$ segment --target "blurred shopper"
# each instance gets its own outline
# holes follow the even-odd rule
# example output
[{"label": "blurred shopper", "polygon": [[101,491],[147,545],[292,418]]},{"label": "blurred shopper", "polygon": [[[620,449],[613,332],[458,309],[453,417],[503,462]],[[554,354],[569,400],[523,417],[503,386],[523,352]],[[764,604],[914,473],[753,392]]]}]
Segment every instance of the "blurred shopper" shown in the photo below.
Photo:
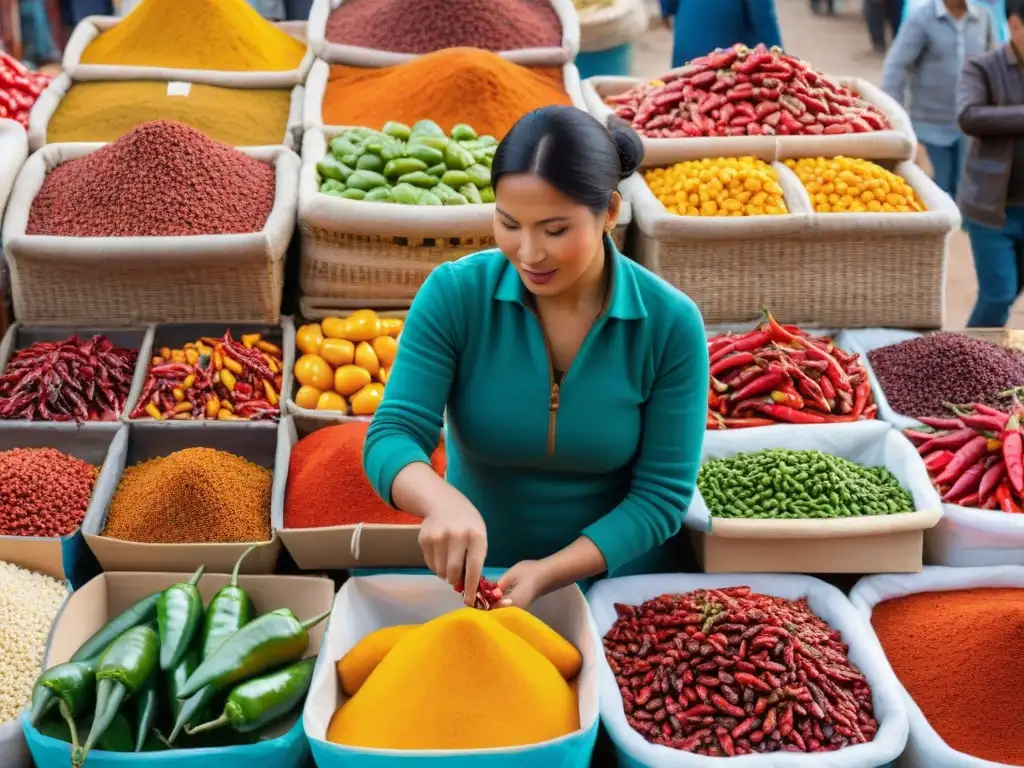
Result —
[{"label": "blurred shopper", "polygon": [[903,15],[904,0],[864,0],[864,13],[873,47],[876,52],[884,54],[887,49],[889,40],[894,40],[898,33]]},{"label": "blurred shopper", "polygon": [[967,224],[979,286],[978,299],[968,322],[968,327],[1000,327],[1006,324],[1011,307],[1024,286],[1024,58],[1024,0],[1005,0],[1011,41],[998,48],[968,60],[961,75],[958,92],[959,127],[970,139],[967,158],[960,187],[959,203]]},{"label": "blurred shopper", "polygon": [[934,171],[933,176],[939,187],[955,199],[964,159],[965,141],[957,123],[957,84],[966,59],[994,48],[998,41],[993,17],[988,10],[968,0],[929,0],[928,4],[917,7],[903,23],[886,59],[882,82],[883,89],[909,110],[916,134],[926,150]]},{"label": "blurred shopper", "polygon": [[663,16],[666,20],[673,19],[674,35],[672,66],[678,67],[717,48],[725,48],[740,42],[752,47],[759,43],[769,46],[782,46],[781,33],[774,0],[660,0]]},{"label": "blurred shopper", "polygon": [[835,15],[835,0],[810,0],[811,11],[817,15]]}]

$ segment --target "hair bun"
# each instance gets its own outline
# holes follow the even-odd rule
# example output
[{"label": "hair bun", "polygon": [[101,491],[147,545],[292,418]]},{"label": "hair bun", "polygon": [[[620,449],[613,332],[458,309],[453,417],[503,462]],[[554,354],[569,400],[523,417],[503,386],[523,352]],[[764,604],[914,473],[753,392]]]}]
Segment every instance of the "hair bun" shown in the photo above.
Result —
[{"label": "hair bun", "polygon": [[620,179],[626,179],[638,170],[643,159],[644,153],[644,147],[641,139],[634,129],[622,120],[618,118],[609,119],[608,129],[615,143],[620,163]]}]

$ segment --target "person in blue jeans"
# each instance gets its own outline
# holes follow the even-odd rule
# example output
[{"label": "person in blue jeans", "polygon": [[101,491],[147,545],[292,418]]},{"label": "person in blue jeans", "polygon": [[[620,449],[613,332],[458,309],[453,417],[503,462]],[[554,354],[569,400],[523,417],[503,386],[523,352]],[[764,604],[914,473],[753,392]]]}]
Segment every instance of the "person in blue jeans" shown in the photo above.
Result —
[{"label": "person in blue jeans", "polygon": [[726,48],[738,43],[753,47],[759,43],[769,46],[782,46],[782,37],[774,0],[660,0],[663,17],[668,24],[670,19],[674,29],[672,68],[678,67],[717,48]]},{"label": "person in blue jeans", "polygon": [[1013,304],[1024,288],[1024,58],[1024,0],[1006,0],[1010,41],[998,48],[968,60],[961,75],[958,92],[958,120],[961,130],[971,139],[959,193],[959,206],[965,218],[979,284],[978,299],[968,321],[968,327],[1000,327],[1005,325]]},{"label": "person in blue jeans", "polygon": [[956,100],[959,76],[967,59],[995,47],[998,38],[994,20],[988,10],[970,0],[931,0],[919,6],[904,21],[886,58],[881,87],[901,105],[908,106],[914,129],[931,162],[934,180],[943,191],[955,199],[964,158],[965,140],[958,126]]}]

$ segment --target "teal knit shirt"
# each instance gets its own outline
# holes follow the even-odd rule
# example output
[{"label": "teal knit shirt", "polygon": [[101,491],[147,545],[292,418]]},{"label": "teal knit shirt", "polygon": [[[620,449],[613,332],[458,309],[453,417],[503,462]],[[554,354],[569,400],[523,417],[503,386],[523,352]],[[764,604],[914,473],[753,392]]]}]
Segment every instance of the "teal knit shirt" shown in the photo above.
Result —
[{"label": "teal knit shirt", "polygon": [[705,426],[709,362],[702,319],[693,301],[661,279],[618,253],[607,239],[611,280],[609,300],[559,385],[555,386],[541,324],[528,303],[528,292],[515,270],[498,250],[485,251],[436,268],[420,288],[408,316],[384,398],[369,429],[364,449],[364,465],[372,486],[389,504],[395,475],[412,462],[428,462],[447,414],[447,480],[469,498],[484,518],[488,534],[487,566],[509,567],[522,560],[546,558],[584,534],[602,551],[610,573],[643,571],[653,552],[679,530],[694,493]]}]

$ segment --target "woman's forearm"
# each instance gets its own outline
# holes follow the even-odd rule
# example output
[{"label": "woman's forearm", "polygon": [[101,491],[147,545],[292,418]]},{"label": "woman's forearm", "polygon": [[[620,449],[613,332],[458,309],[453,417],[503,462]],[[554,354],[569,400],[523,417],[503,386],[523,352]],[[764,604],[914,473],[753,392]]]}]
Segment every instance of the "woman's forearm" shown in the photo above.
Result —
[{"label": "woman's forearm", "polygon": [[427,516],[431,510],[446,503],[446,499],[459,492],[438,475],[430,465],[417,461],[407,465],[396,475],[391,488],[391,497],[396,508],[422,518]]},{"label": "woman's forearm", "polygon": [[607,565],[604,557],[595,543],[585,536],[581,536],[568,546],[541,561],[546,571],[546,593],[601,574],[607,570]]}]

